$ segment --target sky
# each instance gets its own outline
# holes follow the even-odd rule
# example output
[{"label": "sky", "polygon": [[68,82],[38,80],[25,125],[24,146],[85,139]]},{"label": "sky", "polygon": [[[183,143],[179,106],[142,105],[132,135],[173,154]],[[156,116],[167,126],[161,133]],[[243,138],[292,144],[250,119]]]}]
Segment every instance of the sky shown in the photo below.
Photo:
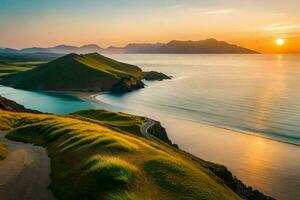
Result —
[{"label": "sky", "polygon": [[[7,47],[13,48],[38,47],[47,47],[61,44],[74,45],[78,46],[93,43],[102,47],[115,46],[121,46],[131,43],[146,43],[167,42],[171,40],[200,40],[210,38],[214,38],[236,44],[265,53],[300,53],[300,0],[294,0],[166,0],[48,0],[0,0],[0,48]],[[281,46],[276,45],[275,40],[282,37],[285,41],[285,45]]]}]

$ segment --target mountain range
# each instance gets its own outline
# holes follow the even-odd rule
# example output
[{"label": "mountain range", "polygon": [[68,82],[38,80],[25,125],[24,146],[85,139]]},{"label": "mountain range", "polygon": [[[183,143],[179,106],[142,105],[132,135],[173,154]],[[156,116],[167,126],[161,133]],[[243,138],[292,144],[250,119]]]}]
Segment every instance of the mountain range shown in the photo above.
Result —
[{"label": "mountain range", "polygon": [[113,47],[103,48],[95,44],[91,44],[80,46],[81,47],[66,45],[60,45],[53,47],[46,48],[38,47],[26,48],[18,50],[19,49],[4,48],[0,49],[0,53],[16,53],[14,54],[22,53],[50,53],[65,54],[74,53],[83,54],[96,52],[101,53],[147,53],[151,54],[162,53],[187,54],[255,54],[259,53],[259,52],[246,48],[238,46],[234,44],[230,44],[224,41],[219,41],[213,38],[209,39],[196,41],[183,41],[173,40],[167,43],[154,43],[156,44],[146,43],[142,44],[136,43],[132,43],[127,45],[123,47]]}]

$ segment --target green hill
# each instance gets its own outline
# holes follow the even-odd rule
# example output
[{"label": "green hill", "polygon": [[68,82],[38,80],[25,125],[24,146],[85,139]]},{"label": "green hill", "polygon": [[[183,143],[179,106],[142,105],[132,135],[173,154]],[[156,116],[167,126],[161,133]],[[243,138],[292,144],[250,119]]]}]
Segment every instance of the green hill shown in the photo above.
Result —
[{"label": "green hill", "polygon": [[5,128],[9,124],[12,128],[7,137],[14,140],[33,143],[45,147],[51,159],[51,177],[52,181],[50,187],[58,199],[96,199],[121,200],[158,199],[164,200],[171,199],[180,199],[191,200],[196,199],[219,200],[240,200],[241,198],[236,194],[208,169],[204,161],[193,161],[191,156],[185,153],[159,142],[155,143],[129,133],[116,131],[108,126],[83,120],[75,119],[69,116],[59,116],[44,114],[13,113],[5,111],[0,111],[0,125],[5,124]]},{"label": "green hill", "polygon": [[144,85],[141,81],[143,74],[141,69],[136,66],[119,62],[96,53],[82,55],[71,54],[66,55],[50,62],[39,66],[31,70],[7,75],[2,77],[0,84],[20,89],[54,91],[110,91],[112,90],[117,92],[121,90],[126,92],[134,89],[143,87]]},{"label": "green hill", "polygon": [[[194,200],[202,199],[209,200],[271,200],[272,198],[265,196],[256,190],[246,186],[232,175],[225,167],[202,160],[192,155],[166,144],[158,139],[149,140],[141,132],[141,127],[146,118],[120,113],[114,113],[102,110],[94,110],[82,111],[64,116],[55,115],[13,112],[0,109],[0,130],[8,130],[7,138],[14,140],[42,146],[46,149],[51,160],[51,180],[50,188],[57,199],[68,200],[78,200],[85,199],[96,200],[100,199],[109,200]],[[4,157],[6,153],[5,145],[0,142],[0,156]]]}]

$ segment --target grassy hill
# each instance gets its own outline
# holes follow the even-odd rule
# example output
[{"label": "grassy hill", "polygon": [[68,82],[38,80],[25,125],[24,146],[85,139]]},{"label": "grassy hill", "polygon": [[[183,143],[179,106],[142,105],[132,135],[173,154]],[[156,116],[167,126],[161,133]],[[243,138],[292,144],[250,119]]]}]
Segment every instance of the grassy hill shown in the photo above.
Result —
[{"label": "grassy hill", "polygon": [[10,86],[15,88],[31,90],[43,90],[66,91],[108,91],[112,90],[113,86],[120,84],[126,85],[128,90],[135,88],[143,87],[142,81],[140,81],[143,75],[141,69],[135,66],[119,62],[96,53],[91,54],[80,55],[74,54],[69,54],[45,64],[39,66],[31,70],[7,75],[2,77],[0,84]]},{"label": "grassy hill", "polygon": [[11,111],[15,112],[19,112],[36,113],[41,113],[38,111],[34,110],[25,108],[25,107],[11,100],[5,98],[1,96],[0,97],[0,110]]},{"label": "grassy hill", "polygon": [[18,72],[22,71],[26,71],[31,69],[30,67],[16,66],[6,65],[0,64],[0,76],[2,76]]},{"label": "grassy hill", "polygon": [[146,119],[143,117],[136,116],[118,112],[112,112],[104,110],[82,110],[84,111],[79,111],[71,114],[71,116],[74,116],[82,120],[87,120],[87,119],[92,122],[97,123],[101,125],[109,126],[111,128],[120,132],[131,134],[138,136],[142,136],[141,132],[141,128],[143,123]]},{"label": "grassy hill", "polygon": [[0,53],[0,76],[2,76],[18,72],[30,70],[39,65],[45,63],[44,61],[29,61],[25,59],[26,58],[20,60],[17,58],[13,56],[1,55]]},{"label": "grassy hill", "polygon": [[37,53],[19,54],[21,53],[1,53],[0,51],[0,76],[2,76],[18,72],[30,70],[42,64],[44,64],[48,62],[61,56],[61,55],[57,54]]},{"label": "grassy hill", "polygon": [[52,179],[50,187],[58,199],[156,199],[227,199],[241,199],[207,168],[207,163],[194,160],[187,154],[162,143],[154,143],[130,133],[116,131],[108,126],[64,116],[57,116],[53,115],[17,113],[0,111],[0,123],[2,128],[13,127],[7,138],[19,141],[28,142],[43,146],[47,149],[51,159]]},{"label": "grassy hill", "polygon": [[[116,113],[103,110],[86,110],[63,116],[48,114],[17,112],[22,105],[17,105],[16,109],[6,109],[0,108],[0,130],[8,130],[7,138],[18,141],[42,146],[46,149],[51,160],[51,180],[50,188],[57,199],[68,200],[79,200],[83,199],[98,200],[174,200],[239,200],[243,199],[254,200],[272,200],[272,199],[251,188],[246,186],[232,175],[224,166],[219,165],[202,160],[192,155],[171,146],[159,140],[149,140],[141,134],[141,128],[146,118],[122,113]],[[4,144],[0,142],[0,159],[5,159],[6,149]],[[11,103],[8,99],[2,102]]]}]

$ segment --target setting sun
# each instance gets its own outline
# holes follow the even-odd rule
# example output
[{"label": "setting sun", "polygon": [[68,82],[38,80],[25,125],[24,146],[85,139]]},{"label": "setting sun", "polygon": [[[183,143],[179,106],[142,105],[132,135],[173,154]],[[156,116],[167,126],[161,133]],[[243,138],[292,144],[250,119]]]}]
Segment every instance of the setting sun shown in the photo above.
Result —
[{"label": "setting sun", "polygon": [[278,38],[277,40],[276,38],[276,44],[279,46],[281,46],[285,44],[285,42],[282,38]]}]

